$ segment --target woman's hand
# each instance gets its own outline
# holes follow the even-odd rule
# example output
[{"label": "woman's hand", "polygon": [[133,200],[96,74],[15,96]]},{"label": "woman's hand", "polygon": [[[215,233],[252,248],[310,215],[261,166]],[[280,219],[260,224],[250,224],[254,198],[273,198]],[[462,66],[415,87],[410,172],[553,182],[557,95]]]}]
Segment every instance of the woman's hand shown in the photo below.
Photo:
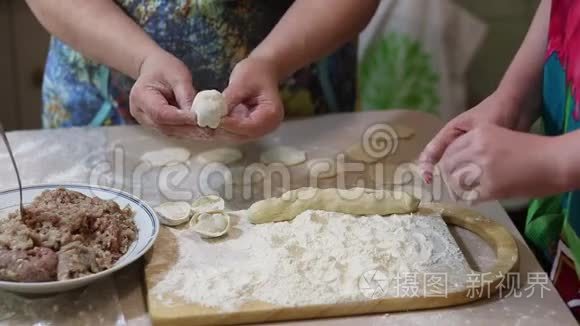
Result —
[{"label": "woman's hand", "polygon": [[249,57],[236,65],[231,74],[229,85],[223,93],[230,107],[230,114],[222,120],[221,128],[230,133],[236,135],[241,139],[253,139],[261,137],[275,130],[283,120],[284,111],[278,88],[279,78],[275,65],[271,62],[265,59]]},{"label": "woman's hand", "polygon": [[197,126],[195,115],[189,110],[196,92],[193,88],[192,77],[187,67],[177,58],[165,51],[159,50],[146,57],[141,65],[138,78],[131,91],[130,98],[130,109],[133,116],[140,124],[157,130],[166,135],[179,138],[198,139],[207,139],[211,137],[211,132]]},{"label": "woman's hand", "polygon": [[478,202],[495,199],[503,199],[524,196],[541,196],[552,193],[565,186],[565,180],[561,180],[558,156],[554,144],[554,138],[514,131],[495,124],[480,123],[459,137],[448,146],[440,161],[439,166],[453,195],[463,200]]},{"label": "woman's hand", "polygon": [[461,136],[483,125],[493,125],[505,128],[512,129],[516,127],[517,121],[510,113],[515,111],[511,102],[501,97],[494,94],[492,95],[475,107],[461,114],[446,124],[424,149],[419,158],[419,162],[423,172],[423,176],[426,182],[430,183],[432,179],[434,166],[440,161],[449,146]]}]

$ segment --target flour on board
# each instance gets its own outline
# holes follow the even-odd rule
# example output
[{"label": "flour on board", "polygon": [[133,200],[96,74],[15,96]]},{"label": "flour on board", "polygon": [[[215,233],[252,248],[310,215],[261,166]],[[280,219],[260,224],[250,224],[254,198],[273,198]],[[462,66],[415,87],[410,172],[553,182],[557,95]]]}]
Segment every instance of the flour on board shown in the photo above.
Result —
[{"label": "flour on board", "polygon": [[293,221],[250,226],[244,220],[235,226],[242,234],[219,242],[205,242],[195,235],[181,230],[171,230],[178,239],[179,249],[179,259],[160,282],[153,287],[152,294],[161,302],[170,306],[176,299],[185,303],[197,304],[226,311],[235,310],[245,303],[259,301],[281,306],[298,306],[369,300],[360,281],[362,275],[369,271],[379,270],[387,276],[387,286],[381,290],[384,296],[399,296],[395,280],[405,274],[418,273],[448,273],[447,286],[464,287],[464,276],[469,273],[465,260],[441,217],[411,216],[407,215],[383,217],[379,216],[359,217],[321,211],[308,211],[301,214]]}]

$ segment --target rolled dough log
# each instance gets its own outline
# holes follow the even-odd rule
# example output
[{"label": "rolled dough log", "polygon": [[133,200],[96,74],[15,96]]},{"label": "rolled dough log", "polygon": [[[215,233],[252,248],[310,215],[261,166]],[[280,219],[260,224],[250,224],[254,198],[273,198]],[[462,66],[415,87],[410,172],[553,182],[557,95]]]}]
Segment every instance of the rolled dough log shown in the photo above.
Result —
[{"label": "rolled dough log", "polygon": [[224,117],[228,112],[227,104],[222,93],[216,90],[205,90],[197,93],[192,104],[191,111],[196,113],[198,126],[203,127],[207,127],[215,129],[219,126],[222,117]]},{"label": "rolled dough log", "polygon": [[280,198],[272,198],[254,203],[249,209],[249,219],[251,223],[258,224],[291,220],[301,213],[307,210],[322,210],[354,215],[376,215],[407,214],[417,211],[420,200],[404,192],[397,192],[382,190],[376,190],[360,188],[344,189],[330,189],[302,188],[287,192]]},{"label": "rolled dough log", "polygon": [[279,163],[283,164],[287,166],[291,166],[300,164],[306,161],[306,153],[293,147],[287,146],[279,146],[262,153],[260,157],[260,161],[265,164]]}]

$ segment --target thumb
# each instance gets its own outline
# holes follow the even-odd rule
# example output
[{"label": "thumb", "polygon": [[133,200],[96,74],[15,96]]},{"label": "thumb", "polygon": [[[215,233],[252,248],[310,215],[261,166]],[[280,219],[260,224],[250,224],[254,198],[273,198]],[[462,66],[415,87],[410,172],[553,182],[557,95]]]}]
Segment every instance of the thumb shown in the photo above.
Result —
[{"label": "thumb", "polygon": [[193,102],[193,100],[196,94],[197,93],[193,87],[192,83],[187,81],[180,81],[172,86],[174,95],[178,106],[181,110],[188,111],[190,110]]},{"label": "thumb", "polygon": [[230,112],[239,105],[244,104],[245,100],[249,98],[251,94],[247,87],[239,87],[235,84],[230,83],[230,84],[222,93],[225,99],[228,106],[228,112]]}]

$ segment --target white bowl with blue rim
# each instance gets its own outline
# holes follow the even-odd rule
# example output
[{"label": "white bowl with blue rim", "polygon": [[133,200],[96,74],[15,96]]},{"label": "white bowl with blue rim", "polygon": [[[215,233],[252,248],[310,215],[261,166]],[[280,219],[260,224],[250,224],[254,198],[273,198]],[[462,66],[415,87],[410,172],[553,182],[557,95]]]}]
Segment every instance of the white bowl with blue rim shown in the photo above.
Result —
[{"label": "white bowl with blue rim", "polygon": [[[121,207],[129,206],[134,213],[134,221],[138,230],[136,239],[130,246],[125,254],[110,268],[101,272],[70,280],[45,282],[14,282],[0,281],[0,290],[25,294],[46,294],[62,292],[83,287],[93,282],[106,277],[134,262],[145,254],[152,246],[158,235],[160,225],[155,213],[151,207],[143,201],[132,195],[122,191],[105,187],[89,185],[73,184],[69,185],[40,185],[23,187],[23,201],[25,206],[29,204],[44,191],[62,188],[78,192],[91,197],[98,197],[105,200],[113,200]],[[0,192],[0,218],[19,209],[19,192],[17,188]]]}]

